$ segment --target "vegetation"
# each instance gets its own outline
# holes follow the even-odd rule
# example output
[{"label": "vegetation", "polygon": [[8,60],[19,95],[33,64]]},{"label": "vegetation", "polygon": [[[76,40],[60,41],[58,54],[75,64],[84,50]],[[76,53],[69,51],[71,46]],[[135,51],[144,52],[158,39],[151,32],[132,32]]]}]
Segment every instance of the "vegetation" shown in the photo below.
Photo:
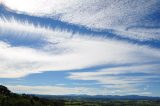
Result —
[{"label": "vegetation", "polygon": [[104,99],[96,98],[98,99],[88,98],[90,97],[85,98],[85,96],[79,97],[77,95],[77,98],[70,96],[66,97],[58,96],[54,96],[50,97],[37,95],[37,96],[32,95],[20,94],[22,95],[13,93],[10,91],[4,86],[0,85],[0,106],[160,106],[160,100],[158,99],[154,99],[148,100],[150,99],[144,100],[120,100]]},{"label": "vegetation", "polygon": [[43,99],[32,95],[20,94],[22,95],[15,94],[11,92],[4,86],[0,85],[0,106],[64,106],[65,104],[66,103],[62,100],[51,100],[43,98]]}]

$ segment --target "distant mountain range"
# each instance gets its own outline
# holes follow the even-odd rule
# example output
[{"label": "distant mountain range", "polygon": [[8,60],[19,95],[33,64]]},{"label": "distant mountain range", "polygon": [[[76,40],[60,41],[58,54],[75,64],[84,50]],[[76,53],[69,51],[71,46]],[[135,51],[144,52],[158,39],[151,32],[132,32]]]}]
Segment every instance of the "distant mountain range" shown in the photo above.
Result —
[{"label": "distant mountain range", "polygon": [[75,100],[79,100],[77,99],[86,100],[160,100],[160,97],[143,96],[135,95],[128,95],[124,96],[114,95],[97,95],[93,96],[89,95],[35,95],[41,98],[54,99],[60,99]]}]

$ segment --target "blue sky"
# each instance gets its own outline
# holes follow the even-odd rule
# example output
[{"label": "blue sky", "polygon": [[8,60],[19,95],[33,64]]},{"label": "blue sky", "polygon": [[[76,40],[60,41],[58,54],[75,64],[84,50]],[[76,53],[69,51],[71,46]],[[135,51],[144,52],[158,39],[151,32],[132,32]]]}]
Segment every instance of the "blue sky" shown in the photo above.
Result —
[{"label": "blue sky", "polygon": [[57,95],[74,94],[103,95],[137,95],[160,96],[159,88],[160,90],[160,7],[159,9],[160,1],[158,0],[133,0],[135,1],[127,0],[84,0],[34,0],[0,0],[1,5],[0,6],[0,83],[7,86],[13,91],[18,93],[47,94]]}]

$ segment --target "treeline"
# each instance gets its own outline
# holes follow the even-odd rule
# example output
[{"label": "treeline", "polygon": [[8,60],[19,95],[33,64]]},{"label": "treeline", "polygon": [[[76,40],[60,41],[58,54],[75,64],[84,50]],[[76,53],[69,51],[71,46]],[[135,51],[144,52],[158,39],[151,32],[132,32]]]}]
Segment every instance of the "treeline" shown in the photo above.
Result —
[{"label": "treeline", "polygon": [[64,103],[66,103],[62,100],[52,100],[44,99],[33,96],[23,95],[12,94],[10,95],[5,96],[7,95],[0,95],[0,106],[65,106]]}]

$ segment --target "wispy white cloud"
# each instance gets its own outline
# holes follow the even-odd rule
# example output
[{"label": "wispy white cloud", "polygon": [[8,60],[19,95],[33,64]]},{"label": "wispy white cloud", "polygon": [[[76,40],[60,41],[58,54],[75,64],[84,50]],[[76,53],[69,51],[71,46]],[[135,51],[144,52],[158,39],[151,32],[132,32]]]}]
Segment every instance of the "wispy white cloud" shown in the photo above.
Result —
[{"label": "wispy white cloud", "polygon": [[56,95],[60,95],[75,94],[83,94],[94,95],[98,95],[96,94],[100,93],[100,89],[94,88],[78,87],[70,87],[54,86],[28,86],[18,85],[14,86],[8,85],[7,87],[14,92],[21,93],[36,94],[45,94]]},{"label": "wispy white cloud", "polygon": [[158,63],[156,64],[146,64],[142,65],[128,66],[123,66],[108,68],[100,70],[99,70],[96,72],[83,72],[77,73],[79,72],[75,73],[77,72],[72,73],[71,76],[72,76],[73,73],[73,76],[75,75],[79,76],[83,75],[81,76],[87,76],[85,77],[92,76],[107,75],[112,75],[127,74],[141,73],[146,74],[160,74],[160,72],[158,70],[160,69],[159,66],[160,62],[158,65]]},{"label": "wispy white cloud", "polygon": [[20,12],[24,12],[35,15],[44,15],[53,13],[53,14],[60,11],[61,10],[68,7],[73,5],[74,3],[75,2],[79,0],[60,0],[58,1],[54,0],[50,1],[52,0],[34,0],[36,1],[28,0],[11,0],[13,1],[8,0],[4,0],[1,2],[12,9],[16,10]]},{"label": "wispy white cloud", "polygon": [[116,30],[116,34],[117,33],[123,37],[127,37],[132,39],[141,40],[154,40],[158,39],[159,41],[159,30],[155,29],[157,33],[156,33],[151,30],[146,29],[142,27],[142,28],[126,30],[126,28],[133,26],[150,26],[154,27],[159,25],[160,24],[155,21],[150,19],[151,18],[147,19],[146,17],[152,16],[152,13],[156,13],[159,9],[159,4],[160,4],[159,0],[138,0],[134,1],[128,0],[93,0],[61,0],[58,1],[54,0],[24,0],[3,0],[3,3],[11,9],[27,13],[28,14],[45,16],[52,17],[59,15],[60,15],[60,20],[65,21],[71,23],[82,25],[92,28],[105,29],[112,29]]},{"label": "wispy white cloud", "polygon": [[117,29],[119,30],[115,31],[115,34],[120,34],[118,35],[122,36],[126,38],[129,38],[142,41],[146,41],[151,40],[151,41],[158,40],[156,41],[160,40],[160,35],[159,37],[160,33],[160,28],[151,28],[153,27],[149,28],[145,27],[146,26],[141,27],[137,26],[137,27],[126,28],[125,30],[123,29]]},{"label": "wispy white cloud", "polygon": [[[132,66],[125,66],[110,68],[108,68],[96,71],[97,72],[72,72],[68,78],[78,80],[94,80],[100,82],[102,84],[110,84],[114,85],[119,84],[142,84],[140,83],[151,81],[150,78],[158,78],[159,74],[160,74],[159,69],[159,64],[155,64],[151,65],[147,64],[148,65]],[[139,76],[137,75],[135,76],[134,74],[139,74],[137,73],[141,74]]]},{"label": "wispy white cloud", "polygon": [[159,61],[160,57],[160,50],[152,48],[146,46],[142,46],[112,39],[106,39],[99,37],[94,37],[90,36],[90,37],[83,36],[79,34],[72,35],[72,33],[66,31],[52,30],[52,29],[39,26],[39,27],[33,25],[32,23],[15,21],[15,19],[7,20],[1,19],[0,24],[0,29],[1,36],[6,35],[18,37],[14,39],[21,37],[26,37],[26,39],[31,39],[35,37],[42,37],[47,43],[42,46],[40,49],[35,48],[31,48],[26,46],[17,45],[19,46],[14,46],[8,42],[2,41],[0,43],[0,58],[1,62],[0,69],[0,77],[5,78],[17,77],[21,77],[33,73],[37,73],[45,71],[73,70],[86,68],[94,66],[110,64],[124,64],[129,63],[133,64],[136,63],[151,62],[155,62]]},{"label": "wispy white cloud", "polygon": [[[85,87],[68,87],[52,86],[31,86],[15,85],[16,86],[11,85],[7,85],[8,88],[12,91],[17,93],[21,93],[36,94],[42,94],[57,95],[61,95],[76,94],[83,95],[81,94],[94,95],[118,95],[116,94],[124,95],[124,93],[127,94],[131,94],[126,91],[115,90],[111,90],[104,88],[95,88],[91,87],[93,88]],[[132,94],[151,95],[150,94],[152,93],[145,91],[138,91],[134,92],[133,90]]]},{"label": "wispy white cloud", "polygon": [[[102,85],[100,86],[103,87],[109,90],[116,90],[118,94],[124,92],[124,93],[127,92],[132,94],[144,91],[148,92],[148,88],[146,87],[145,86],[148,84],[157,82],[157,78],[159,78],[160,71],[159,73],[160,67],[159,69],[159,64],[149,64],[145,65],[141,65],[129,66],[124,66],[109,68],[104,69],[95,71],[96,72],[71,72],[69,76],[68,77],[69,79],[76,80],[91,81],[95,81]],[[141,89],[144,88],[145,87],[146,89]],[[142,86],[143,84],[143,87],[139,87]]]},{"label": "wispy white cloud", "polygon": [[[36,26],[31,23],[30,23],[26,20],[22,21],[24,22],[14,19],[16,18],[9,18],[1,17],[0,20],[0,36],[15,36],[13,37],[12,38],[16,37],[14,38],[26,38],[26,40],[31,39],[37,39],[42,38],[44,40],[48,39],[49,37],[52,41],[55,40],[57,43],[59,38],[60,39],[69,38],[70,36],[65,35],[64,37],[59,31],[61,30],[57,31],[54,31],[54,32],[48,27],[43,27],[39,25],[36,25]],[[53,38],[54,36],[54,39]]]},{"label": "wispy white cloud", "polygon": [[[156,0],[140,0],[136,1],[124,0],[119,1],[115,0],[112,1],[108,0],[100,0],[102,1],[96,0],[84,0],[86,1],[80,0],[62,0],[58,1],[52,0],[53,1],[47,0],[38,0],[34,1],[30,0],[11,0],[13,1],[7,0],[3,0],[4,4],[13,9],[29,13],[40,13],[49,14],[53,14],[57,11],[60,13],[65,13],[62,19],[69,21],[67,22],[72,22],[82,24],[89,26],[93,26],[99,28],[106,28],[112,26],[117,26],[125,24],[127,25],[129,24],[133,24],[138,21],[142,18],[147,14],[151,12],[156,11],[157,7],[154,6],[158,5],[155,3],[160,3]],[[139,5],[142,4],[143,2],[143,5]]]}]

